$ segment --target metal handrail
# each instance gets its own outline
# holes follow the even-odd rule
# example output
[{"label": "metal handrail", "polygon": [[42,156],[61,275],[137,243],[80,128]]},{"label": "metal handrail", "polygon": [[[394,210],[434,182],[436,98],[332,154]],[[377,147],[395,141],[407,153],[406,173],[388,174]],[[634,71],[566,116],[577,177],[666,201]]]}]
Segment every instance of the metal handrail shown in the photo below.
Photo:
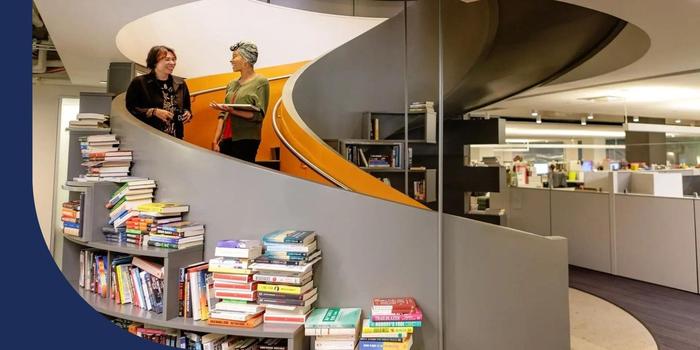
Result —
[{"label": "metal handrail", "polygon": [[[197,91],[190,94],[191,99],[199,95],[200,95],[226,89],[227,86],[219,86],[221,87],[217,87],[204,90]],[[290,75],[285,75],[281,76],[278,76],[270,78],[268,78],[268,81],[273,81],[285,79],[287,79],[292,76]]]},{"label": "metal handrail", "polygon": [[276,120],[278,112],[278,108],[282,102],[282,98],[280,97],[275,104],[272,115],[273,117],[272,121],[273,129],[278,137],[293,154],[298,158],[305,164],[311,168],[323,177],[337,186],[346,190],[352,190],[346,186],[342,183],[325,172],[317,167],[294,148],[291,145],[281,132],[277,124]]}]

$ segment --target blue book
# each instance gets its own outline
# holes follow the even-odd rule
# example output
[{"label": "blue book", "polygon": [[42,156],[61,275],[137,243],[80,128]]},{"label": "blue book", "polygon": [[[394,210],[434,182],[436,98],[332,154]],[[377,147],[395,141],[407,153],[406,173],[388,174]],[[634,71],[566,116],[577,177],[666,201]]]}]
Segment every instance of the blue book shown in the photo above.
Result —
[{"label": "blue book", "polygon": [[71,228],[79,229],[80,228],[80,224],[78,223],[68,222],[64,221],[63,224],[64,227]]},{"label": "blue book", "polygon": [[298,243],[306,245],[313,241],[315,239],[316,235],[314,231],[306,231],[284,230],[278,230],[267,234],[263,236],[263,243]]}]

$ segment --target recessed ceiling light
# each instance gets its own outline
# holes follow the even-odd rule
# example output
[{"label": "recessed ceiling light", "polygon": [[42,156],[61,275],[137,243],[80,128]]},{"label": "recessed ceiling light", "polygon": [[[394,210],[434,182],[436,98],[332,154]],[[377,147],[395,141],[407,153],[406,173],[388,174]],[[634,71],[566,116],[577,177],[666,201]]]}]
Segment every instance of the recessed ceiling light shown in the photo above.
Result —
[{"label": "recessed ceiling light", "polygon": [[676,119],[674,122],[677,124],[680,124],[681,122],[681,120],[680,119]]},{"label": "recessed ceiling light", "polygon": [[532,110],[531,112],[531,116],[536,117],[539,115],[537,111],[536,110]]},{"label": "recessed ceiling light", "polygon": [[587,117],[588,120],[590,120],[594,119],[594,117],[592,113],[589,113],[589,115]]},{"label": "recessed ceiling light", "polygon": [[586,122],[586,118],[584,117],[582,117],[581,120],[581,125],[585,126],[587,124]]},{"label": "recessed ceiling light", "polygon": [[633,122],[639,122],[639,117],[638,116],[634,116],[633,118]]},{"label": "recessed ceiling light", "polygon": [[536,122],[537,124],[541,124],[542,123],[541,116],[537,115],[536,118]]},{"label": "recessed ceiling light", "polygon": [[104,81],[99,81],[100,84],[107,84],[107,81],[106,81],[102,80]]}]

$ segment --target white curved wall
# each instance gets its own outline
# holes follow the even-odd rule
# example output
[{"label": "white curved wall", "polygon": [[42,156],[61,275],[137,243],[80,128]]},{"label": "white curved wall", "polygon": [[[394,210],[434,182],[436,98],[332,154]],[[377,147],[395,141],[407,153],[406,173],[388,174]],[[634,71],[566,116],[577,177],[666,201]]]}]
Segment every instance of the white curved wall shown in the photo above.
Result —
[{"label": "white curved wall", "polygon": [[313,59],[337,47],[386,20],[382,18],[355,17],[324,14],[271,5],[252,0],[201,0],[156,12],[129,23],[120,30],[116,38],[117,48],[128,58],[143,65],[150,46],[160,44],[172,47],[178,55],[178,64],[174,74],[185,77],[212,75],[230,71],[230,47],[233,43],[243,40],[255,42],[258,46],[260,54],[256,67],[265,67]]}]

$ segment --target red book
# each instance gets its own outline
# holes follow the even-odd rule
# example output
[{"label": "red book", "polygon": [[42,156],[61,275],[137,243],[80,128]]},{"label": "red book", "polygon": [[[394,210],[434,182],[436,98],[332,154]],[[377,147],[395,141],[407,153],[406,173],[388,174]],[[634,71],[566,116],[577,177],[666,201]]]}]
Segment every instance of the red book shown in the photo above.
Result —
[{"label": "red book", "polygon": [[398,321],[422,321],[422,311],[418,308],[416,308],[415,312],[411,313],[390,314],[386,315],[378,315],[372,314],[371,320],[375,322]]},{"label": "red book", "polygon": [[213,272],[212,276],[215,281],[216,282],[220,280],[221,281],[225,281],[237,283],[247,283],[252,281],[252,275],[233,274],[223,273]]},{"label": "red book", "polygon": [[412,297],[396,297],[392,298],[373,298],[373,311],[382,311],[382,313],[412,313],[416,310],[417,306],[415,299]]}]

